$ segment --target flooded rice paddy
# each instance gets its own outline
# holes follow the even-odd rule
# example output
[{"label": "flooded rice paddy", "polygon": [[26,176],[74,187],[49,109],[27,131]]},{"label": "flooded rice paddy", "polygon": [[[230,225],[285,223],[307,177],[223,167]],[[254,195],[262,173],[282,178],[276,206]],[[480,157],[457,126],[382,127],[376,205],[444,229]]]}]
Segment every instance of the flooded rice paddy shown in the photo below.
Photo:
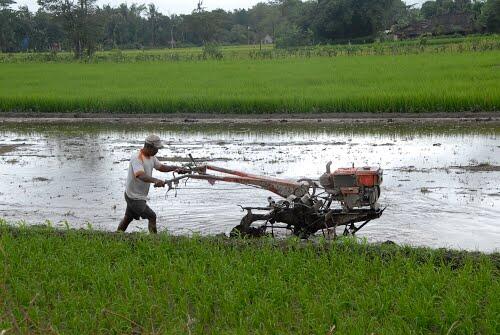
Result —
[{"label": "flooded rice paddy", "polygon": [[[158,133],[169,145],[157,155],[168,164],[183,164],[189,152],[201,162],[263,175],[294,179],[305,177],[317,178],[324,172],[326,162],[333,161],[332,168],[355,166],[375,165],[384,168],[384,179],[380,204],[388,208],[380,219],[371,222],[358,233],[370,241],[386,241],[423,246],[459,248],[491,252],[500,248],[500,125],[490,123],[450,124],[393,124],[389,123],[336,125],[319,123],[306,125],[276,124],[247,125],[243,124],[211,125],[192,124],[180,125],[159,124],[155,126],[75,124],[44,125],[0,124],[0,217],[12,223],[23,221],[29,224],[39,224],[49,220],[55,225],[115,230],[125,210],[124,192],[129,156],[140,148],[147,133]],[[270,192],[233,184],[217,183],[213,186],[204,181],[190,180],[177,191],[166,194],[165,189],[151,189],[149,205],[157,212],[159,229],[175,234],[211,234],[228,233],[244,215],[238,205],[265,206]],[[147,230],[146,221],[135,221],[131,226],[130,231]]]}]

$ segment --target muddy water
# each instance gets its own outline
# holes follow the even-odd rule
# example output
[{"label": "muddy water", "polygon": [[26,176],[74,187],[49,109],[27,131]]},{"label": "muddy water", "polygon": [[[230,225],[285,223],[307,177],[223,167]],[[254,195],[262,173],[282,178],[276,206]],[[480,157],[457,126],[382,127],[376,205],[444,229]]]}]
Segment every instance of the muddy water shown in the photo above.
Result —
[{"label": "muddy water", "polygon": [[[273,125],[226,125],[222,126],[189,124],[181,126],[157,125],[142,129],[132,126],[78,124],[74,125],[0,125],[0,216],[11,222],[24,221],[29,224],[38,224],[50,219],[54,224],[81,227],[91,226],[98,229],[114,230],[125,209],[123,194],[130,155],[137,150],[148,133],[157,132],[169,146],[158,154],[162,159],[173,164],[182,164],[188,153],[212,164],[253,173],[286,178],[317,177],[324,171],[326,161],[333,160],[333,167],[376,165],[384,169],[384,181],[380,203],[388,208],[382,218],[370,223],[358,234],[370,241],[393,241],[406,244],[490,251],[500,250],[500,126],[492,124],[432,125],[397,125],[388,123],[369,125],[330,125],[318,124],[299,126],[285,124]],[[239,221],[243,214],[237,205],[265,206],[268,192],[238,185],[218,183],[212,186],[202,181],[189,181],[186,185],[182,184],[176,194],[152,188],[150,192],[150,205],[158,214],[159,228],[174,234],[209,234],[228,233]],[[144,221],[134,221],[130,230],[145,230],[147,225]]]}]

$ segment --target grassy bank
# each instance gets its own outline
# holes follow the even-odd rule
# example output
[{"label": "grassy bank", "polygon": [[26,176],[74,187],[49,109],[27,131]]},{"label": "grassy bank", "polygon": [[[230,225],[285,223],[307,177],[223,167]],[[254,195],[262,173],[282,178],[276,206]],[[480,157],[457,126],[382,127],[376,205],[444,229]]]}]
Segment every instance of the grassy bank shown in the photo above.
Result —
[{"label": "grassy bank", "polygon": [[271,333],[278,334],[421,334],[494,334],[499,332],[500,291],[498,255],[456,253],[399,247],[393,245],[373,246],[356,244],[349,240],[335,244],[314,244],[296,241],[278,242],[270,240],[247,241],[212,238],[183,238],[166,236],[120,235],[94,232],[58,231],[45,228],[27,228],[15,229],[2,225],[0,229],[0,307],[0,331],[77,334],[88,333],[127,333],[131,332],[181,334]]},{"label": "grassy bank", "polygon": [[[275,48],[271,45],[255,45],[223,46],[217,47],[217,56],[227,60],[304,58],[315,57],[357,56],[380,55],[406,55],[411,54],[480,52],[500,49],[500,35],[481,35],[462,37],[425,37],[411,40],[391,41],[363,44],[347,44],[309,46],[284,49]],[[114,62],[134,62],[157,61],[167,62],[186,61],[201,61],[214,58],[215,54],[205,53],[203,47],[193,47],[189,48],[130,50],[120,50],[98,51],[92,57],[79,60],[75,60],[73,53],[69,52],[52,53],[48,52],[0,54],[0,63],[54,62],[74,62],[91,63]]]},{"label": "grassy bank", "polygon": [[94,111],[136,113],[149,113],[200,112],[207,113],[342,112],[380,112],[473,111],[477,110],[492,111],[500,109],[500,98],[498,62],[500,51],[469,53],[452,53],[392,56],[319,57],[275,60],[232,60],[197,62],[155,62],[84,64],[78,63],[52,63],[0,64],[0,111],[37,111],[41,112]]}]

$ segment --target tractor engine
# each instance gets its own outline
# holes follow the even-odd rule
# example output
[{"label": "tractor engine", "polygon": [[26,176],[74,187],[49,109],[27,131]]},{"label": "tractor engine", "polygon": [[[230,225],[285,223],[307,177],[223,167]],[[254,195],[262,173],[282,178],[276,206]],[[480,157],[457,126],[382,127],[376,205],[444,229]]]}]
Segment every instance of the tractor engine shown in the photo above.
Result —
[{"label": "tractor engine", "polygon": [[332,162],[328,162],[326,171],[319,179],[321,185],[327,193],[332,195],[334,200],[340,201],[345,210],[350,211],[355,207],[359,208],[369,206],[373,209],[377,209],[377,204],[380,194],[380,185],[383,179],[383,171],[379,168],[374,167],[350,168],[341,168],[331,173],[330,168]]}]

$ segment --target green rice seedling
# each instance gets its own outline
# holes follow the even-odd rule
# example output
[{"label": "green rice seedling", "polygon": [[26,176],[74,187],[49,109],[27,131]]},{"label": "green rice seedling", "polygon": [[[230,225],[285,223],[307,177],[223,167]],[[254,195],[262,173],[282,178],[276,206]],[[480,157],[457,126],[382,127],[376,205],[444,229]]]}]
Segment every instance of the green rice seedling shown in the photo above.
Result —
[{"label": "green rice seedling", "polygon": [[350,239],[334,243],[315,243],[296,240],[239,240],[198,236],[191,238],[164,235],[124,234],[39,228],[25,229],[21,235],[18,229],[0,223],[0,329],[14,332],[101,333],[147,333],[192,334],[251,333],[259,334],[278,333],[326,334],[334,327],[338,333],[350,334],[465,333],[493,334],[497,332],[500,288],[498,278],[499,256],[474,253],[359,243]]},{"label": "green rice seedling", "polygon": [[472,53],[449,53],[396,56],[357,56],[294,58],[263,60],[228,60],[197,62],[153,62],[90,64],[72,63],[50,63],[0,64],[0,111],[58,112],[172,113],[186,112],[193,113],[323,113],[346,112],[419,112],[498,111],[500,104],[499,74],[497,70],[500,51],[485,51]]}]

